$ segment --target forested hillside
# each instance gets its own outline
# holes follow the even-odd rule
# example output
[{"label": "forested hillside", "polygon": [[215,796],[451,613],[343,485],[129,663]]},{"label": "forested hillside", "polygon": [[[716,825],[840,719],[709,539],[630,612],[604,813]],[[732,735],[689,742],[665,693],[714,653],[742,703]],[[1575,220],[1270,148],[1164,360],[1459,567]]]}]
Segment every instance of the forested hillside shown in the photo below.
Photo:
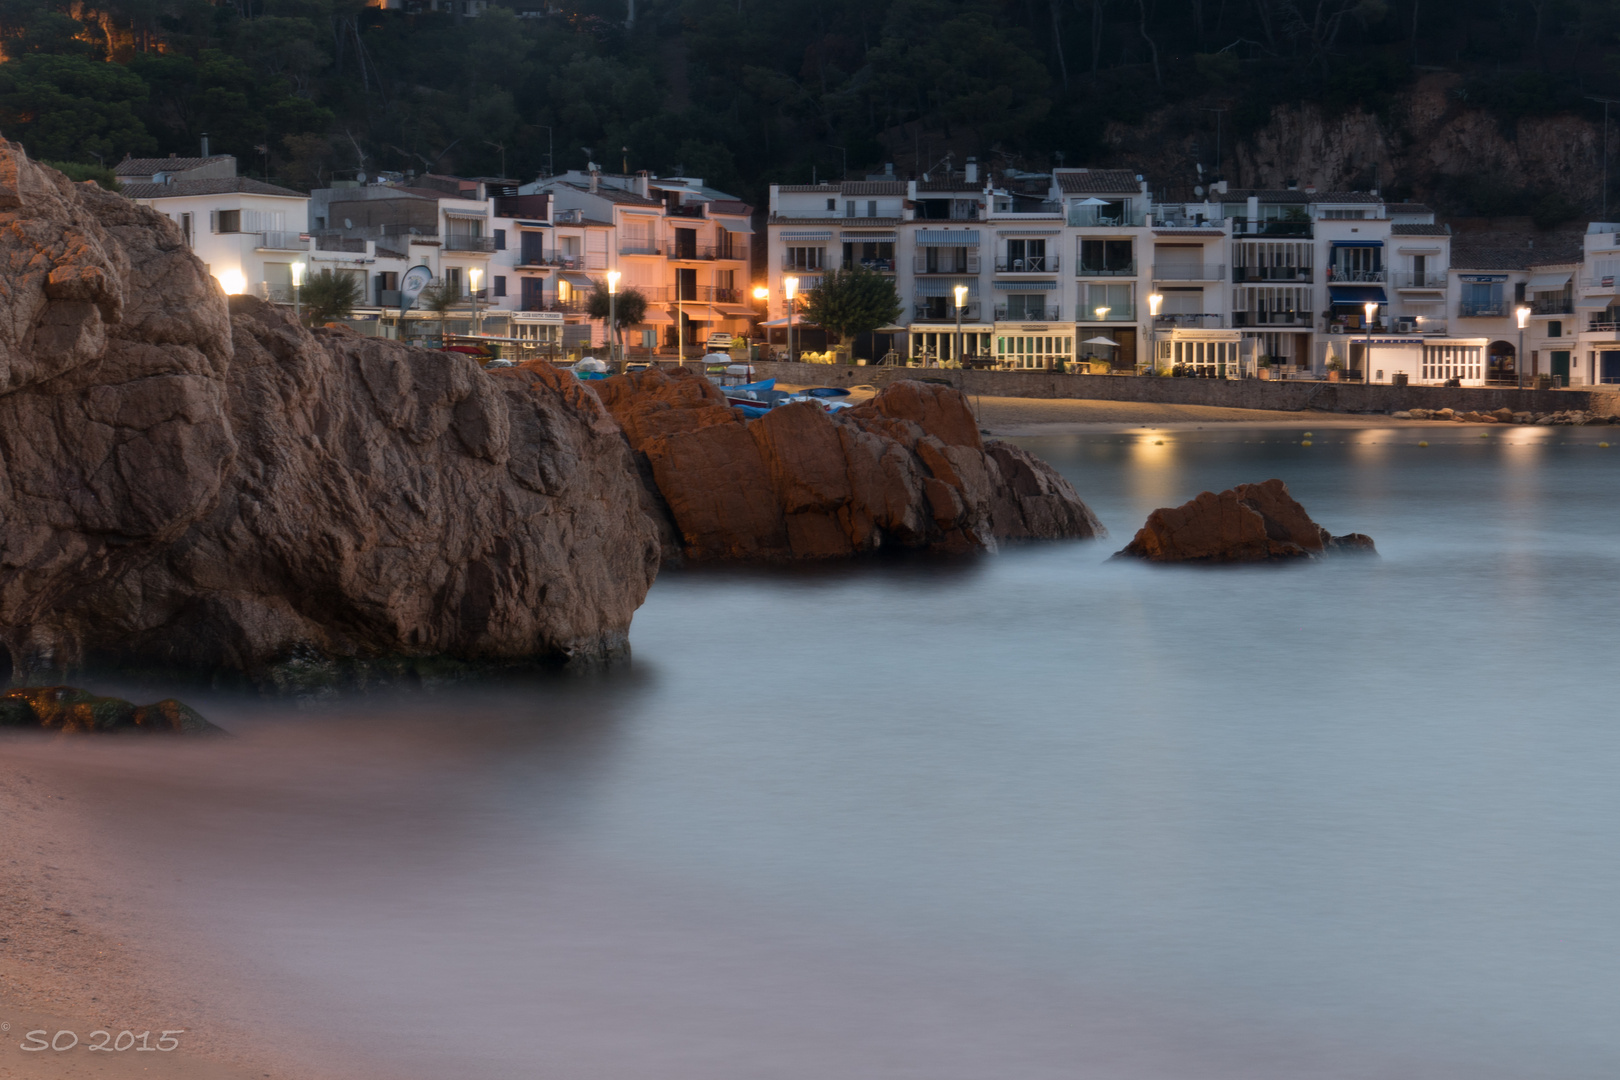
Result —
[{"label": "forested hillside", "polygon": [[[423,169],[527,178],[596,160],[606,167],[694,173],[757,200],[769,182],[858,175],[893,161],[902,174],[974,154],[995,168],[1153,162],[1156,183],[1191,186],[1198,166],[1250,183],[1241,171],[1308,172],[1340,117],[1377,132],[1361,153],[1335,165],[1334,183],[1360,178],[1441,202],[1455,212],[1524,212],[1560,199],[1548,215],[1585,213],[1598,200],[1596,134],[1604,107],[1588,98],[1620,93],[1620,2],[1608,0],[570,0],[494,2],[479,16],[380,11],[345,0],[0,0],[0,130],[43,159],[111,164],[126,154],[195,153],[202,132],[251,171],[303,188],[360,171]],[[1463,174],[1491,171],[1492,161],[1427,163],[1413,141],[1447,129],[1453,114],[1487,117],[1506,146],[1548,117],[1573,126],[1558,163],[1481,183]],[[1287,150],[1277,125],[1319,125],[1316,146]],[[1419,85],[1440,103],[1413,119]],[[1282,156],[1261,166],[1266,146]]]}]

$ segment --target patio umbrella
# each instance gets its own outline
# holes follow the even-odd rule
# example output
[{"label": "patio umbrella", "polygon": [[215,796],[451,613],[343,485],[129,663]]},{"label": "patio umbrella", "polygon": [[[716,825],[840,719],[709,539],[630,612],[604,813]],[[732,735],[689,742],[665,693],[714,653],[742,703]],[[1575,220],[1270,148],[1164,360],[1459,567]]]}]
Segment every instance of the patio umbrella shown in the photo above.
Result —
[{"label": "patio umbrella", "polygon": [[1118,347],[1120,343],[1104,336],[1099,336],[1082,341],[1082,344],[1095,345],[1102,345]]},{"label": "patio umbrella", "polygon": [[1078,201],[1073,205],[1084,206],[1104,206],[1109,205],[1109,201],[1094,197],[1090,197]]}]

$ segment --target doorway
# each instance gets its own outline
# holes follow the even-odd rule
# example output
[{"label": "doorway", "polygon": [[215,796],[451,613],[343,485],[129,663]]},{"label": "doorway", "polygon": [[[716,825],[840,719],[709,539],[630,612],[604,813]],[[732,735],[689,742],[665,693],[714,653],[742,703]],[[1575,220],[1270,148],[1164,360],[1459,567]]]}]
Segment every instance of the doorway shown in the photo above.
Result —
[{"label": "doorway", "polygon": [[1570,374],[1570,352],[1565,350],[1550,351],[1550,374],[1555,378],[1557,386],[1568,386]]}]

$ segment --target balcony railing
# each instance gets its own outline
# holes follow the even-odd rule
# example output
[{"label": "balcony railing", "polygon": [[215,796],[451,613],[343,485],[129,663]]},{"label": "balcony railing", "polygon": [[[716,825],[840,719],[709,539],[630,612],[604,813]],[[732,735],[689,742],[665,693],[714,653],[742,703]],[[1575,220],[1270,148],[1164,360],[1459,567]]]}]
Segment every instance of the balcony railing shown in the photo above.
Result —
[{"label": "balcony railing", "polygon": [[290,251],[301,251],[307,249],[307,240],[301,238],[300,233],[292,231],[266,231],[260,234],[256,247],[263,250]]},{"label": "balcony railing", "polygon": [[1313,325],[1313,312],[1304,310],[1288,311],[1234,311],[1232,317],[1235,328],[1259,327],[1309,327]]},{"label": "balcony railing", "polygon": [[649,302],[673,304],[683,300],[690,303],[716,303],[739,304],[747,303],[748,299],[742,289],[711,286],[688,286],[683,292],[676,286],[665,285],[661,286],[625,286],[637,289]]},{"label": "balcony railing", "polygon": [[[1083,308],[1077,311],[1077,322],[1133,322],[1136,316],[1134,304],[1129,304],[1121,306],[1110,306],[1094,304],[1087,308]],[[1097,309],[1106,307],[1105,311],[1099,315]]]},{"label": "balcony railing", "polygon": [[1137,227],[1143,225],[1144,215],[1140,210],[1122,211],[1114,208],[1093,206],[1070,206],[1067,216],[1067,225],[1074,227]]},{"label": "balcony railing", "polygon": [[316,250],[329,252],[364,253],[366,249],[366,240],[361,238],[352,238],[337,236],[319,236],[316,241]]},{"label": "balcony railing", "polygon": [[782,269],[802,273],[823,273],[826,268],[819,264],[812,265],[806,261],[789,255],[783,255],[781,262]]},{"label": "balcony railing", "polygon": [[1339,283],[1383,283],[1387,276],[1384,269],[1371,269],[1351,268],[1335,265],[1328,267],[1328,281]]},{"label": "balcony railing", "polygon": [[1076,271],[1076,277],[1135,277],[1139,271],[1135,259],[1128,262],[1110,265],[1089,263],[1083,261],[1077,264]]},{"label": "balcony railing", "polygon": [[1154,227],[1183,228],[1222,228],[1224,223],[1218,218],[1212,219],[1196,214],[1188,214],[1185,210],[1178,208],[1155,207],[1152,212]]},{"label": "balcony railing", "polygon": [[968,255],[960,258],[954,257],[937,258],[931,262],[925,255],[919,254],[914,256],[913,272],[919,274],[978,274],[980,267],[980,260],[978,255]]},{"label": "balcony railing", "polygon": [[444,250],[448,251],[469,252],[481,252],[492,253],[495,249],[495,242],[493,237],[452,234],[444,236]]},{"label": "balcony railing", "polygon": [[846,266],[858,265],[866,269],[884,273],[895,273],[895,260],[891,258],[887,259],[875,259],[865,259],[851,260]]},{"label": "balcony railing", "polygon": [[537,312],[541,311],[558,312],[570,314],[586,314],[588,307],[588,299],[571,299],[566,301],[548,300],[541,300],[530,298],[523,301],[519,310]]},{"label": "balcony railing", "polygon": [[1052,274],[1058,272],[1060,260],[1058,255],[1036,255],[1017,258],[998,258],[996,262],[996,271],[1000,273],[1025,273]]},{"label": "balcony railing", "polygon": [[1597,333],[1611,333],[1620,332],[1620,322],[1610,320],[1595,316],[1587,325],[1586,332]]},{"label": "balcony railing", "polygon": [[1307,266],[1300,267],[1276,266],[1234,266],[1232,280],[1236,283],[1311,283],[1314,279],[1314,268]]},{"label": "balcony railing", "polygon": [[1602,275],[1582,277],[1579,283],[1582,288],[1589,289],[1614,289],[1620,280],[1620,275]]},{"label": "balcony railing", "polygon": [[626,236],[620,239],[618,251],[622,255],[662,255],[666,252],[664,245],[656,239]]},{"label": "balcony railing", "polygon": [[1466,318],[1497,317],[1505,317],[1508,313],[1509,304],[1502,300],[1464,300],[1459,302],[1458,311],[1459,317]]},{"label": "balcony railing", "polygon": [[1186,314],[1161,314],[1154,319],[1154,326],[1159,329],[1225,329],[1225,316],[1218,314]]},{"label": "balcony railing", "polygon": [[1179,265],[1163,265],[1155,264],[1153,268],[1153,279],[1165,281],[1218,281],[1224,279],[1226,272],[1225,264]]},{"label": "balcony railing", "polygon": [[1249,219],[1242,217],[1232,218],[1234,236],[1241,236],[1308,238],[1313,235],[1313,221],[1307,220]]},{"label": "balcony railing", "polygon": [[703,202],[688,204],[666,204],[666,210],[667,216],[690,218],[701,218],[705,216]]},{"label": "balcony railing", "polygon": [[1400,271],[1392,272],[1388,275],[1393,286],[1398,289],[1416,289],[1441,290],[1446,288],[1448,279],[1446,271],[1442,270],[1427,269],[1422,271]]},{"label": "balcony railing", "polygon": [[1032,308],[1013,307],[1004,304],[994,306],[994,318],[998,321],[1043,322],[1061,322],[1061,308],[1057,306]]},{"label": "balcony railing", "polygon": [[[943,322],[955,322],[957,318],[956,308],[948,303],[941,308],[918,302],[914,307],[916,321]],[[961,318],[963,322],[978,322],[980,315],[980,301],[970,301],[961,309]]]},{"label": "balcony railing", "polygon": [[1566,315],[1573,314],[1573,299],[1561,296],[1555,299],[1533,299],[1530,304],[1533,315]]}]

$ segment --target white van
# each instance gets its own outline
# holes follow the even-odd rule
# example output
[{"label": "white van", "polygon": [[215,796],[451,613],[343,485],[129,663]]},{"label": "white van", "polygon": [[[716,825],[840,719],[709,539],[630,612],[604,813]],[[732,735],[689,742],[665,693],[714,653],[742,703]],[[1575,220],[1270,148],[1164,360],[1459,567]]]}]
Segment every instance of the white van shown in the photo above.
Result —
[{"label": "white van", "polygon": [[711,333],[707,339],[707,347],[710,352],[728,352],[734,345],[734,336],[727,332],[716,331]]}]

